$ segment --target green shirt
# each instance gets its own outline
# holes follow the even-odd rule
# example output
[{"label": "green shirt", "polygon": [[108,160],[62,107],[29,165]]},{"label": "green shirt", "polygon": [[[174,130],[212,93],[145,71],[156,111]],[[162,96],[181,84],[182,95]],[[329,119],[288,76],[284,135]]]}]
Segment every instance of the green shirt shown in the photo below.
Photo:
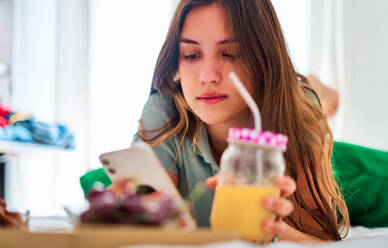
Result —
[{"label": "green shirt", "polygon": [[[169,172],[178,174],[179,181],[178,185],[178,189],[183,198],[187,197],[197,183],[205,183],[206,179],[218,173],[219,167],[215,161],[211,152],[206,128],[203,128],[199,138],[199,146],[202,151],[197,150],[193,153],[193,145],[189,138],[185,138],[182,145],[182,148],[178,151],[180,141],[178,137],[172,136],[157,146],[151,147],[165,169]],[[152,94],[148,99],[144,107],[142,115],[142,119],[145,130],[151,130],[159,128],[167,122],[174,111],[172,99],[156,94]],[[205,227],[209,227],[209,220],[214,192],[210,189],[206,189],[205,193],[195,200],[191,207],[192,214],[197,221],[198,226]],[[135,141],[140,140],[140,137],[136,136]],[[176,162],[174,167],[175,156],[178,155]]]}]

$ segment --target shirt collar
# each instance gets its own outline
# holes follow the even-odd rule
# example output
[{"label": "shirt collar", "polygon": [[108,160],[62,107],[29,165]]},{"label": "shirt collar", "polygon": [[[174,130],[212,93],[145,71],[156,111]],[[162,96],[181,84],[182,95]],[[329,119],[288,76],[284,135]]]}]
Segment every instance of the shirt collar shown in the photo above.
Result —
[{"label": "shirt collar", "polygon": [[196,153],[201,156],[203,157],[204,161],[210,164],[216,164],[216,162],[211,152],[211,150],[209,142],[207,129],[205,125],[204,124],[200,134],[198,143],[199,145],[199,149],[196,150]]}]

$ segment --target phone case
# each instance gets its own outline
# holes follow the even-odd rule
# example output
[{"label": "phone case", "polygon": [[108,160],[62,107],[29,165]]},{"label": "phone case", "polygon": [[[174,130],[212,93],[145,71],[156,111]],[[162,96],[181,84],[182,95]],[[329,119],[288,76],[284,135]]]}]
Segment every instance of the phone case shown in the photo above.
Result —
[{"label": "phone case", "polygon": [[104,169],[112,181],[115,182],[129,178],[135,178],[138,185],[148,185],[157,190],[173,196],[175,203],[182,211],[182,217],[186,225],[184,229],[193,230],[196,228],[196,223],[183,199],[175,186],[169,177],[166,171],[162,166],[152,150],[148,145],[143,142],[138,142],[126,149],[104,153],[100,155],[99,159],[102,164]]}]

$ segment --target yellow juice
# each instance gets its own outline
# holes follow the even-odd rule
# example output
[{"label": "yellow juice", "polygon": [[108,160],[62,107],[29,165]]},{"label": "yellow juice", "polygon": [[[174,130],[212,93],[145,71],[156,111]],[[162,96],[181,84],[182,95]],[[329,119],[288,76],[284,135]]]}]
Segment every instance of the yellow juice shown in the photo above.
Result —
[{"label": "yellow juice", "polygon": [[280,192],[279,188],[272,186],[238,186],[232,185],[224,186],[224,185],[216,188],[210,221],[211,223],[211,229],[219,231],[233,231],[238,233],[239,238],[260,242],[264,242],[269,238],[267,233],[262,229],[262,221],[268,219],[275,219],[275,215],[264,208],[262,202],[264,197],[270,195],[275,196],[279,196]]}]

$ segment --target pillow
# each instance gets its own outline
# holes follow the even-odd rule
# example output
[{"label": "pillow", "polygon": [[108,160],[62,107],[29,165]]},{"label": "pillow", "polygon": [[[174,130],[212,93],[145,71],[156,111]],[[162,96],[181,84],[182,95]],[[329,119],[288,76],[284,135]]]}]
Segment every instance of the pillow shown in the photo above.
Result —
[{"label": "pillow", "polygon": [[360,225],[368,227],[377,227],[388,226],[388,152],[364,147],[347,143],[334,141],[332,160],[335,175],[345,199],[349,212],[351,225]]},{"label": "pillow", "polygon": [[99,169],[92,170],[80,177],[80,181],[81,187],[84,193],[85,198],[88,192],[93,186],[96,182],[102,182],[105,188],[109,186],[112,182],[111,180],[103,168],[97,168]]}]

